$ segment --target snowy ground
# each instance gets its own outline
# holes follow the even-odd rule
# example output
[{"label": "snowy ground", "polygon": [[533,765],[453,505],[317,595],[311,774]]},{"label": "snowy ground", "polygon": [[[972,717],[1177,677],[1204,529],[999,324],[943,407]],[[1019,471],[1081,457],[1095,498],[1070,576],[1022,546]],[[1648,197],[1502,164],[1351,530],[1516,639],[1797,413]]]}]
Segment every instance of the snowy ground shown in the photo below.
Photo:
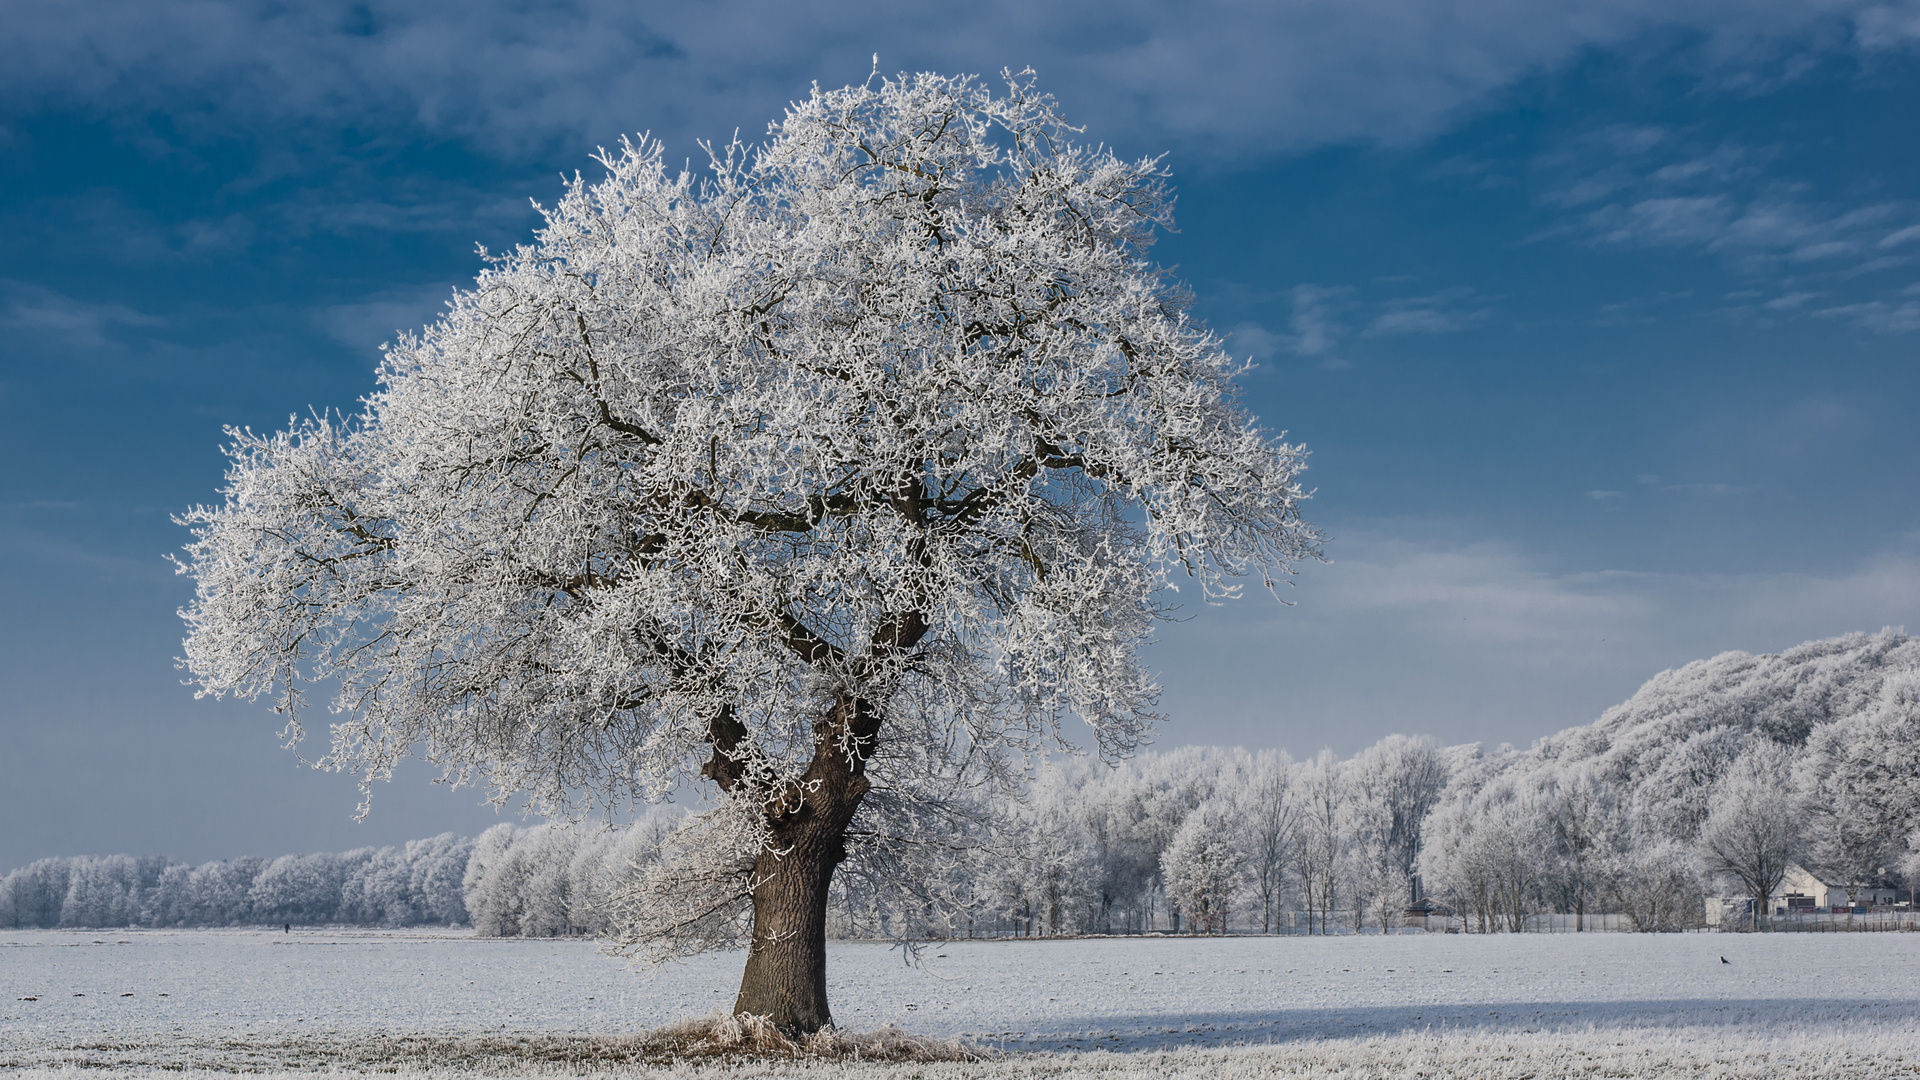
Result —
[{"label": "snowy ground", "polygon": [[[1784,935],[1595,935],[1161,939],[960,943],[927,950],[920,970],[883,945],[834,946],[829,975],[835,1016],[843,1028],[869,1031],[889,1024],[1016,1053],[1096,1049],[1127,1052],[1071,1059],[1073,1075],[1130,1075],[1153,1057],[1167,1074],[1212,1072],[1216,1048],[1279,1043],[1228,1055],[1262,1074],[1294,1075],[1292,1063],[1329,1069],[1347,1054],[1363,1074],[1448,1076],[1448,1054],[1488,1076],[1491,1061],[1512,1060],[1517,1076],[1540,1072],[1542,1060],[1587,1061],[1598,1075],[1684,1074],[1773,1075],[1769,1062],[1806,1075],[1920,1075],[1920,934]],[[658,970],[634,971],[583,941],[485,941],[460,934],[0,931],[0,1067],[36,1068],[63,1064],[295,1068],[325,1065],[339,1048],[396,1036],[620,1035],[730,1005],[742,958],[718,955]],[[958,1069],[967,1075],[1063,1075],[1041,1055]],[[1589,1075],[1568,1065],[1547,1074]]]}]

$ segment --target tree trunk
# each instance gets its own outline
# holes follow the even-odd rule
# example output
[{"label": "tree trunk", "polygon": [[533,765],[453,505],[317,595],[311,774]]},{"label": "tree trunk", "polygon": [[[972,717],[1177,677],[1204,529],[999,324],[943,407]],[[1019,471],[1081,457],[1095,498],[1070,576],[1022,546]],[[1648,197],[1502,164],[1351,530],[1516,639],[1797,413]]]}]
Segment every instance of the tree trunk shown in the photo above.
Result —
[{"label": "tree trunk", "polygon": [[827,995],[825,930],[831,876],[844,855],[843,839],[846,821],[831,821],[841,815],[824,815],[813,829],[791,830],[775,843],[790,842],[780,851],[762,851],[756,862],[751,946],[733,1012],[767,1016],[775,1026],[788,1033],[810,1034],[832,1024]]},{"label": "tree trunk", "polygon": [[[843,695],[814,725],[815,749],[807,770],[798,781],[766,796],[765,811],[771,835],[767,847],[756,857],[752,938],[734,1013],[762,1016],[788,1035],[808,1035],[832,1024],[826,989],[826,917],[831,876],[846,856],[845,833],[870,786],[863,769],[876,744],[881,717],[868,701]],[[743,781],[743,768],[730,754],[746,732],[728,710],[713,722],[714,758],[703,771],[728,791]]]}]

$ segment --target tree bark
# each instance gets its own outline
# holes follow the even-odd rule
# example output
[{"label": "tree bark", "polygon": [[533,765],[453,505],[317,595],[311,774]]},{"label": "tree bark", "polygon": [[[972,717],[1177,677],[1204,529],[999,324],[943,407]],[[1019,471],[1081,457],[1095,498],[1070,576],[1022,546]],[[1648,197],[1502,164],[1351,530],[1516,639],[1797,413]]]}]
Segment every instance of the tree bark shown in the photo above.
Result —
[{"label": "tree bark", "polygon": [[733,1013],[763,1016],[789,1035],[806,1035],[832,1025],[826,986],[826,921],[830,881],[836,868],[846,858],[845,833],[870,785],[863,772],[878,733],[881,718],[871,704],[856,698],[843,698],[814,726],[815,754],[803,778],[769,801],[767,811],[772,840],[756,859],[751,946]]}]

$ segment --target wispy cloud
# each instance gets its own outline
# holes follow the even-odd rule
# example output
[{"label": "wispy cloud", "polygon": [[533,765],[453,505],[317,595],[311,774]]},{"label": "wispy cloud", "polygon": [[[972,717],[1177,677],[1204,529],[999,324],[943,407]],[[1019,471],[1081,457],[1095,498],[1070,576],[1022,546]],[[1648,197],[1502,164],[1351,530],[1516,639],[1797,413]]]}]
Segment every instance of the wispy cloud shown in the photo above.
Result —
[{"label": "wispy cloud", "polygon": [[1289,346],[1293,352],[1304,357],[1324,357],[1331,352],[1345,331],[1338,313],[1350,304],[1353,290],[1347,287],[1330,287],[1313,284],[1300,284],[1290,291],[1291,313],[1289,323],[1292,333]]},{"label": "wispy cloud", "polygon": [[1243,322],[1233,328],[1228,348],[1250,353],[1257,359],[1267,359],[1282,353],[1316,361],[1326,370],[1342,370],[1352,365],[1342,349],[1357,340],[1410,335],[1451,334],[1483,326],[1494,313],[1494,298],[1465,286],[1399,296],[1418,281],[1409,276],[1389,276],[1358,286],[1300,283],[1282,293],[1287,331],[1277,331],[1260,322]]},{"label": "wispy cloud", "polygon": [[1734,76],[1822,36],[1853,48],[1892,48],[1917,34],[1875,0],[1808,5],[1790,0],[1709,0],[1677,7],[1638,0],[1574,0],[1558,5],[1447,0],[1419,5],[1333,2],[1257,5],[1207,0],[1177,6],[1071,0],[1043,5],[1000,0],[931,9],[860,0],[798,5],[739,0],[693,5],[637,5],[616,0],[530,6],[505,0],[364,4],[349,0],[147,5],[80,0],[67,4],[15,6],[0,44],[0,98],[29,111],[47,104],[146,113],[163,101],[183,127],[205,114],[259,124],[397,124],[503,151],[606,138],[642,126],[666,133],[716,135],[759,120],[817,78],[830,85],[860,79],[876,49],[887,69],[987,70],[1032,63],[1075,111],[1111,137],[1212,143],[1230,155],[1353,140],[1410,140],[1433,133],[1520,76],[1668,27],[1698,35],[1701,63]]},{"label": "wispy cloud", "polygon": [[[1723,258],[1738,272],[1771,282],[1772,288],[1737,291],[1726,314],[1758,326],[1808,314],[1847,319],[1869,330],[1891,334],[1911,329],[1905,305],[1871,293],[1886,271],[1905,265],[1906,258],[1888,252],[1920,237],[1920,206],[1888,199],[1853,205],[1813,197],[1811,185],[1777,173],[1774,152],[1730,143],[1700,146],[1694,133],[1655,126],[1614,125],[1571,136],[1532,163],[1542,183],[1541,202],[1566,211],[1566,217],[1531,239],[1576,239],[1601,248],[1672,248]],[[1644,310],[1615,307],[1602,312],[1603,324],[1649,319]],[[1824,308],[1811,302],[1827,298]]]},{"label": "wispy cloud", "polygon": [[331,337],[350,347],[370,352],[391,341],[401,332],[417,331],[443,314],[452,290],[451,284],[434,284],[402,289],[388,289],[354,302],[329,306],[316,310],[312,316],[315,324]]},{"label": "wispy cloud", "polygon": [[1787,311],[1796,310],[1804,306],[1808,301],[1818,298],[1823,293],[1813,292],[1792,292],[1766,301],[1763,306],[1770,310],[1781,311]]},{"label": "wispy cloud", "polygon": [[31,283],[0,280],[0,328],[53,338],[68,348],[94,349],[107,346],[110,331],[122,327],[151,328],[165,325],[163,320],[120,304],[83,301]]},{"label": "wispy cloud", "polygon": [[1725,574],[1657,573],[1601,568],[1558,568],[1519,547],[1493,542],[1450,543],[1421,538],[1418,523],[1391,530],[1349,532],[1331,545],[1333,564],[1307,568],[1287,610],[1254,600],[1211,611],[1165,635],[1166,707],[1176,724],[1219,729],[1259,729],[1279,743],[1322,745],[1332,730],[1359,746],[1393,730],[1424,730],[1446,739],[1527,742],[1565,726],[1591,720],[1661,670],[1732,649],[1773,652],[1807,639],[1905,624],[1920,610],[1920,552],[1906,546],[1822,571]]},{"label": "wispy cloud", "polygon": [[1364,332],[1364,336],[1375,337],[1409,334],[1445,334],[1458,332],[1483,324],[1493,312],[1489,299],[1466,287],[1458,287],[1427,295],[1389,300],[1385,303],[1386,310],[1372,320]]},{"label": "wispy cloud", "polygon": [[1844,320],[1871,331],[1884,334],[1899,334],[1920,331],[1920,300],[1909,299],[1901,301],[1879,300],[1821,308],[1812,312],[1817,317]]},{"label": "wispy cloud", "polygon": [[1913,225],[1893,232],[1880,239],[1876,246],[1883,249],[1895,247],[1908,242],[1920,241],[1920,225]]}]

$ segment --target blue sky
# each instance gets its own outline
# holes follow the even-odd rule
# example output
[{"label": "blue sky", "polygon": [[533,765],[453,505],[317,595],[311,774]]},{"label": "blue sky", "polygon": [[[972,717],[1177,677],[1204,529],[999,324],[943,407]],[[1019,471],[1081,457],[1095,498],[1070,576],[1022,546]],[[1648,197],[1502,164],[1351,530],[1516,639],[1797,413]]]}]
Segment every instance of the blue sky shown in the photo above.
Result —
[{"label": "blue sky", "polygon": [[758,134],[791,98],[883,68],[989,72],[1030,64],[1092,138],[1131,153],[1166,153],[1180,195],[1180,230],[1159,251],[1195,288],[1199,313],[1259,365],[1246,379],[1248,404],[1312,449],[1313,517],[1328,529],[1331,564],[1306,568],[1287,608],[1253,599],[1169,627],[1151,653],[1166,686],[1163,743],[1214,742],[1348,752],[1392,730],[1516,744],[1592,718],[1660,669],[1728,649],[1769,650],[1839,632],[1920,623],[1920,131],[1920,6],[1840,2],[1329,2],[1286,5],[978,2],[930,16],[883,4],[0,3],[0,766],[11,826],[0,837],[0,869],[40,855],[128,850],[197,859],[381,843],[494,821],[472,792],[434,788],[423,769],[377,791],[373,818],[354,825],[352,780],[309,772],[277,745],[266,709],[194,700],[173,667],[186,588],[161,558],[184,540],[167,515],[217,492],[222,424],[276,427],[307,407],[348,407],[368,389],[379,343],[426,320],[478,267],[473,245],[512,245],[594,147],[645,130],[696,157],[695,139]]}]

